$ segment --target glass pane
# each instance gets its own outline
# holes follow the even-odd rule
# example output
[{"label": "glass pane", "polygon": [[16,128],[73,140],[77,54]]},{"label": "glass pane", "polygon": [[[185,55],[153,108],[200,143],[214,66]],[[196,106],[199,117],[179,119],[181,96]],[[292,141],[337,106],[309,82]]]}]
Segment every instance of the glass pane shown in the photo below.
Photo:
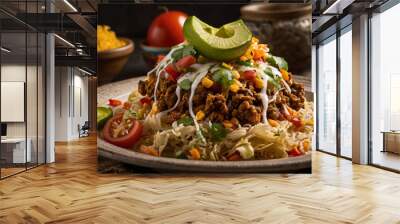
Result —
[{"label": "glass pane", "polygon": [[38,84],[38,141],[38,164],[42,164],[45,163],[45,106],[45,56],[46,58],[45,49],[45,34],[39,34],[38,37],[38,74],[37,80]]},{"label": "glass pane", "polygon": [[31,157],[31,151],[26,149],[30,149],[26,141],[25,102],[26,80],[26,32],[21,32],[19,33],[1,33],[1,43],[2,47],[8,49],[7,51],[2,50],[1,65],[1,116],[2,130],[1,148],[2,168],[1,172],[3,177],[11,175],[21,171],[25,170],[26,162],[29,162]]},{"label": "glass pane", "polygon": [[318,51],[318,91],[317,95],[318,103],[318,148],[327,152],[336,153],[336,40],[334,37],[333,40],[319,46]]},{"label": "glass pane", "polygon": [[374,15],[372,19],[372,78],[371,82],[372,88],[372,109],[371,113],[372,129],[372,163],[398,170],[400,170],[400,106],[399,100],[400,90],[400,70],[398,56],[400,49],[400,34],[397,29],[393,29],[393,27],[398,27],[398,21],[400,21],[400,3],[392,8],[380,14]]},{"label": "glass pane", "polygon": [[340,40],[340,67],[341,71],[340,76],[340,109],[341,131],[341,155],[351,158],[352,156],[352,34],[351,30],[341,35]]},{"label": "glass pane", "polygon": [[27,33],[27,54],[27,80],[26,84],[27,88],[27,96],[26,100],[27,106],[27,133],[28,151],[30,147],[30,158],[27,165],[29,167],[33,167],[37,165],[38,156],[37,152],[38,148],[37,134],[38,130],[38,121],[37,117],[38,113],[37,106],[38,102],[38,98],[37,94],[38,88],[37,86],[38,82],[38,66],[37,68],[38,58],[37,54],[38,52],[37,45],[38,37],[36,32]]}]

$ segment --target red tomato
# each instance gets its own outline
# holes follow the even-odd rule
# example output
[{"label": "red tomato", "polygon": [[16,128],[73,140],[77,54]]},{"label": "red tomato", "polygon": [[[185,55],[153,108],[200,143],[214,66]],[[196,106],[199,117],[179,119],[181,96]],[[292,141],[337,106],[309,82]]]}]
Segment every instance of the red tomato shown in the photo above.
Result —
[{"label": "red tomato", "polygon": [[293,149],[287,153],[291,156],[298,156],[302,155],[301,151],[297,148],[295,148]]},{"label": "red tomato", "polygon": [[147,44],[151,46],[162,47],[170,47],[178,44],[184,41],[183,29],[183,25],[187,17],[185,13],[178,11],[169,11],[161,14],[154,19],[151,24],[148,30],[147,35]]},{"label": "red tomato", "polygon": [[243,78],[247,80],[251,80],[255,78],[256,76],[256,72],[252,70],[248,70],[242,73]]},{"label": "red tomato", "polygon": [[195,57],[191,55],[188,55],[183,57],[175,63],[175,65],[179,71],[180,70],[190,67],[192,64],[196,63],[196,59]]},{"label": "red tomato", "polygon": [[172,79],[170,80],[177,80],[178,76],[179,78],[180,73],[178,72],[173,64],[168,65],[165,69],[165,71],[169,74]]},{"label": "red tomato", "polygon": [[151,104],[151,99],[148,97],[144,97],[140,99],[140,103],[143,105],[147,104]]},{"label": "red tomato", "polygon": [[107,121],[104,127],[103,132],[104,139],[108,142],[121,147],[128,148],[132,147],[140,138],[143,130],[143,125],[139,122],[136,120],[130,120],[132,121],[132,125],[127,134],[114,138],[112,132],[114,128],[115,123],[120,124],[122,121],[123,114],[117,114]]},{"label": "red tomato", "polygon": [[119,100],[115,99],[109,99],[108,104],[109,105],[113,107],[115,107],[120,105],[123,103]]}]

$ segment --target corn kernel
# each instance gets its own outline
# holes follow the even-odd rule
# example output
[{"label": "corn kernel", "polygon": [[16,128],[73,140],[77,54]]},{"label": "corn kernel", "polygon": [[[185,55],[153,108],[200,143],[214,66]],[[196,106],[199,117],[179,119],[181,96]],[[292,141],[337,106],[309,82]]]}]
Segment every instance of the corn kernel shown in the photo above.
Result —
[{"label": "corn kernel", "polygon": [[303,142],[303,150],[306,152],[310,150],[310,140],[309,139],[305,139]]},{"label": "corn kernel", "polygon": [[234,82],[234,84],[238,85],[239,87],[243,87],[243,85],[239,80],[235,79]]},{"label": "corn kernel", "polygon": [[286,81],[290,80],[289,79],[289,75],[287,71],[283,69],[280,69],[281,75],[282,73],[282,78]]},{"label": "corn kernel", "polygon": [[272,119],[268,119],[269,124],[273,127],[278,127],[279,125],[278,121]]},{"label": "corn kernel", "polygon": [[234,69],[233,68],[232,66],[224,62],[223,61],[222,66],[230,70]]},{"label": "corn kernel", "polygon": [[202,85],[207,88],[209,88],[213,86],[214,82],[210,79],[206,77],[202,79]]},{"label": "corn kernel", "polygon": [[233,70],[232,73],[232,74],[235,79],[239,79],[240,77],[240,75],[238,71],[237,70]]},{"label": "corn kernel", "polygon": [[313,126],[314,125],[314,121],[311,117],[311,119],[308,119],[304,121],[305,126],[306,125]]},{"label": "corn kernel", "polygon": [[150,113],[152,115],[159,113],[158,112],[158,107],[156,103],[153,103]]},{"label": "corn kernel", "polygon": [[235,82],[234,84],[230,85],[230,91],[234,92],[235,93],[238,91],[240,87],[239,88],[239,84],[238,86]]},{"label": "corn kernel", "polygon": [[199,110],[196,114],[196,120],[198,120],[199,121],[204,119],[205,115],[205,113],[204,112],[200,110],[200,112]]},{"label": "corn kernel", "polygon": [[257,88],[262,89],[264,86],[264,81],[259,78],[255,78],[254,83]]},{"label": "corn kernel", "polygon": [[232,128],[233,126],[233,125],[229,120],[225,120],[224,122],[223,120],[223,124],[225,128]]}]

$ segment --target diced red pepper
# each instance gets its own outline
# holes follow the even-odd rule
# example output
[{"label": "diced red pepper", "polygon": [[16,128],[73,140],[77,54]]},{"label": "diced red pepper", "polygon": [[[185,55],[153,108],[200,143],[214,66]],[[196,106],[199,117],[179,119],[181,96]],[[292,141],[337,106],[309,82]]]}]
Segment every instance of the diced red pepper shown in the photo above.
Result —
[{"label": "diced red pepper", "polygon": [[301,151],[297,148],[293,148],[292,150],[287,153],[291,156],[298,156],[302,155]]},{"label": "diced red pepper", "polygon": [[191,55],[188,55],[183,57],[175,63],[176,69],[177,67],[178,71],[180,71],[191,66],[192,64],[196,63],[196,59],[195,57]]},{"label": "diced red pepper", "polygon": [[297,127],[302,127],[303,125],[302,121],[300,119],[296,117],[294,117],[291,121],[293,124],[294,125]]},{"label": "diced red pepper", "polygon": [[246,71],[245,71],[242,73],[242,77],[247,80],[254,80],[252,79],[256,78],[256,72],[252,70],[248,70]]},{"label": "diced red pepper", "polygon": [[159,55],[157,55],[157,59],[156,60],[157,64],[166,56],[161,54]]},{"label": "diced red pepper", "polygon": [[111,107],[116,107],[122,104],[122,101],[115,99],[109,99],[108,101],[108,105],[113,106]]},{"label": "diced red pepper", "polygon": [[125,103],[124,101],[123,107],[124,109],[129,110],[131,108],[132,104],[130,102],[126,101]]},{"label": "diced red pepper", "polygon": [[148,104],[150,105],[152,101],[149,97],[144,97],[140,99],[140,103],[143,105]]},{"label": "diced red pepper", "polygon": [[168,73],[171,80],[175,80],[176,81],[180,75],[180,74],[176,69],[173,64],[168,65],[165,69],[166,72]]}]

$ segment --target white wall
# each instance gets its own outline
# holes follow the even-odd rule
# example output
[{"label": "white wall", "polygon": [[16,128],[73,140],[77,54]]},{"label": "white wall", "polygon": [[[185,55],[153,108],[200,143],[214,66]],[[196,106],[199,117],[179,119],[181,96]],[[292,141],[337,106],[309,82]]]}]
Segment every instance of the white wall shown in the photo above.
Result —
[{"label": "white wall", "polygon": [[[24,64],[3,64],[1,67],[1,81],[26,82],[26,109],[25,106],[21,110],[26,110],[27,118],[26,122],[7,122],[7,138],[25,138],[25,134],[29,140],[30,139],[32,154],[32,161],[35,162],[37,157],[40,163],[44,162],[45,145],[44,138],[45,133],[44,106],[44,85],[43,81],[44,75],[41,67],[32,66],[28,65],[26,68]],[[9,108],[1,108],[1,110],[9,110]],[[38,158],[36,153],[39,153]]]},{"label": "white wall", "polygon": [[[25,65],[11,64],[7,65],[1,65],[1,81],[11,81],[26,82],[25,78],[26,74],[26,69]],[[7,137],[25,137],[25,122],[11,122],[7,124]],[[36,106],[36,88],[27,88],[27,97],[28,95],[27,103],[30,104],[30,102],[35,102],[35,108]],[[29,122],[34,120],[36,125],[36,118],[37,120],[36,113],[32,114],[28,113],[27,116]],[[28,74],[36,73],[36,66],[28,66],[27,69]],[[36,86],[36,81],[29,79],[29,86],[33,85]],[[0,108],[3,110],[7,110],[7,108]],[[28,125],[29,128],[34,125]]]},{"label": "white wall", "polygon": [[70,141],[79,137],[78,129],[78,125],[83,125],[88,119],[88,78],[85,76],[77,69],[69,67],[57,67],[55,72],[56,76],[55,109],[56,130],[55,137],[55,141]]}]

